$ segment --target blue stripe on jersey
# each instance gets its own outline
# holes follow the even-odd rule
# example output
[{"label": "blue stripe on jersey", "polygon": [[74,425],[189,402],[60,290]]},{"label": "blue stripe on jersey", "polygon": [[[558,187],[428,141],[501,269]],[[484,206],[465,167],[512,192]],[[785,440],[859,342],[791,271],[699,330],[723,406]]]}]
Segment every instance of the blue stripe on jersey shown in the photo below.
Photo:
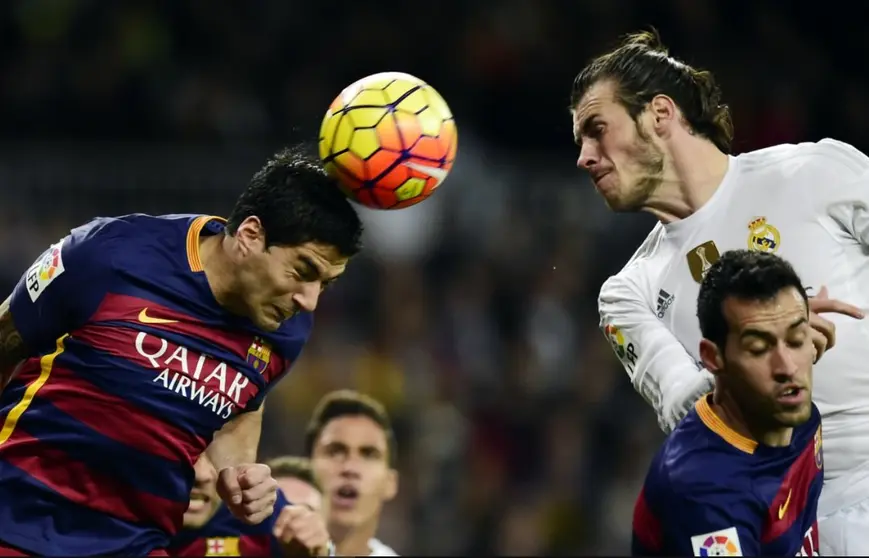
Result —
[{"label": "blue stripe on jersey", "polygon": [[101,538],[97,541],[82,538],[81,533],[98,533],[111,540],[117,547],[104,549],[108,553],[120,552],[132,556],[142,556],[154,548],[165,548],[168,544],[168,536],[158,528],[133,524],[73,503],[29,475],[24,471],[8,463],[0,461],[0,501],[11,502],[26,502],[26,518],[42,518],[35,521],[22,521],[21,510],[13,506],[0,506],[0,525],[16,525],[15,529],[0,533],[0,541],[23,548],[39,548],[41,554],[52,556],[85,556],[92,555],[96,546],[104,547],[105,539]]},{"label": "blue stripe on jersey", "polygon": [[[194,403],[187,401],[187,406],[181,396],[172,395],[160,382],[154,382],[160,371],[156,369],[144,367],[123,358],[108,354],[71,337],[66,340],[67,350],[57,358],[56,364],[83,376],[102,391],[126,401],[154,415],[156,421],[162,417],[171,417],[171,422],[175,427],[191,432],[207,441],[211,440],[214,432],[222,427],[225,421],[215,414],[205,412]],[[92,354],[96,352],[99,356],[95,358]],[[208,422],[204,423],[204,417],[208,417]]]},{"label": "blue stripe on jersey", "polygon": [[[72,459],[83,463],[101,475],[113,477],[141,491],[174,501],[186,501],[195,475],[188,463],[174,462],[143,452],[112,439],[94,430],[58,409],[48,401],[37,396],[19,421],[18,427],[43,443],[66,454]],[[123,420],[123,416],[119,415],[113,420]],[[161,471],[161,475],[154,475],[152,471]]]}]

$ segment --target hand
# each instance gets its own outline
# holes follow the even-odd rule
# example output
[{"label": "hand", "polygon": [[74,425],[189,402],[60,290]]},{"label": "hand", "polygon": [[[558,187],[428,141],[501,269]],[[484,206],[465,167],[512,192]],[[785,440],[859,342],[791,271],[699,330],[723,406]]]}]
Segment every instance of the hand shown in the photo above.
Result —
[{"label": "hand", "polygon": [[286,556],[329,556],[330,540],[324,518],[318,513],[306,506],[288,505],[282,509],[275,523],[273,534],[283,545]]},{"label": "hand", "polygon": [[862,319],[866,316],[863,311],[856,307],[836,299],[829,299],[827,287],[823,286],[816,296],[809,298],[810,322],[812,329],[812,340],[816,350],[815,363],[819,360],[827,350],[835,346],[835,324],[819,315],[821,313],[832,312],[849,316],[858,319]]},{"label": "hand", "polygon": [[277,495],[277,482],[272,478],[270,468],[263,464],[245,464],[235,467],[230,467],[220,470],[217,482],[217,492],[234,516],[248,524],[258,524],[273,514]]}]

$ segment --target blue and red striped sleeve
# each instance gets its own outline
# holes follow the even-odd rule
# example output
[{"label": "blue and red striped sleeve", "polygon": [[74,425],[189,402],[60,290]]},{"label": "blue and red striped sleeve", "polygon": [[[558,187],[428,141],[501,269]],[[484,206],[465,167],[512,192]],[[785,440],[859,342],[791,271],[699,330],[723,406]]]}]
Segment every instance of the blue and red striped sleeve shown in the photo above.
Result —
[{"label": "blue and red striped sleeve", "polygon": [[28,349],[37,354],[52,352],[58,338],[86,322],[96,309],[107,290],[113,264],[114,241],[117,237],[113,219],[96,219],[73,230],[68,236],[50,247],[28,268],[15,287],[11,296],[11,311],[14,323]]},{"label": "blue and red striped sleeve", "polygon": [[663,556],[670,555],[711,556],[720,551],[725,551],[733,555],[751,556],[760,553],[760,527],[763,521],[752,502],[752,495],[748,492],[734,487],[719,485],[690,484],[676,487],[651,483],[648,479],[637,500],[634,511],[633,520],[632,555],[639,556]]}]

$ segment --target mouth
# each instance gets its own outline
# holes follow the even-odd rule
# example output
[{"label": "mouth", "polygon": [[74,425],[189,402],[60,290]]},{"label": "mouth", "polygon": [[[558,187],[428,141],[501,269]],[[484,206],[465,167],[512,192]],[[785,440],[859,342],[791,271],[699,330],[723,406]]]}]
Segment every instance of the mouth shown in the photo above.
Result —
[{"label": "mouth", "polygon": [[197,513],[208,509],[211,499],[208,495],[197,490],[191,492],[189,505],[187,512]]},{"label": "mouth", "polygon": [[592,174],[592,179],[594,184],[596,188],[600,189],[601,181],[613,171],[611,170],[607,170],[598,173]]},{"label": "mouth", "polygon": [[801,404],[806,400],[807,394],[807,390],[797,386],[790,386],[778,394],[777,401],[784,406],[797,406]]},{"label": "mouth", "polygon": [[332,496],[332,505],[333,509],[351,509],[355,507],[359,497],[359,491],[355,486],[348,484],[339,486],[334,492]]}]

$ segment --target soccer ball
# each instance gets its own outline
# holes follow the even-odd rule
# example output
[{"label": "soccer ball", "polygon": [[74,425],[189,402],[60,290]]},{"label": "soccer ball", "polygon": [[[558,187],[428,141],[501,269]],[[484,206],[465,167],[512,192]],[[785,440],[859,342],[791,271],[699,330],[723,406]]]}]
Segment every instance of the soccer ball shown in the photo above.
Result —
[{"label": "soccer ball", "polygon": [[424,81],[406,73],[384,72],[363,78],[343,90],[330,106],[322,122],[319,140],[319,154],[327,172],[336,179],[347,196],[367,207],[379,209],[399,209],[416,204],[427,198],[446,178],[454,162],[457,146],[457,131],[451,111],[441,95]]}]

